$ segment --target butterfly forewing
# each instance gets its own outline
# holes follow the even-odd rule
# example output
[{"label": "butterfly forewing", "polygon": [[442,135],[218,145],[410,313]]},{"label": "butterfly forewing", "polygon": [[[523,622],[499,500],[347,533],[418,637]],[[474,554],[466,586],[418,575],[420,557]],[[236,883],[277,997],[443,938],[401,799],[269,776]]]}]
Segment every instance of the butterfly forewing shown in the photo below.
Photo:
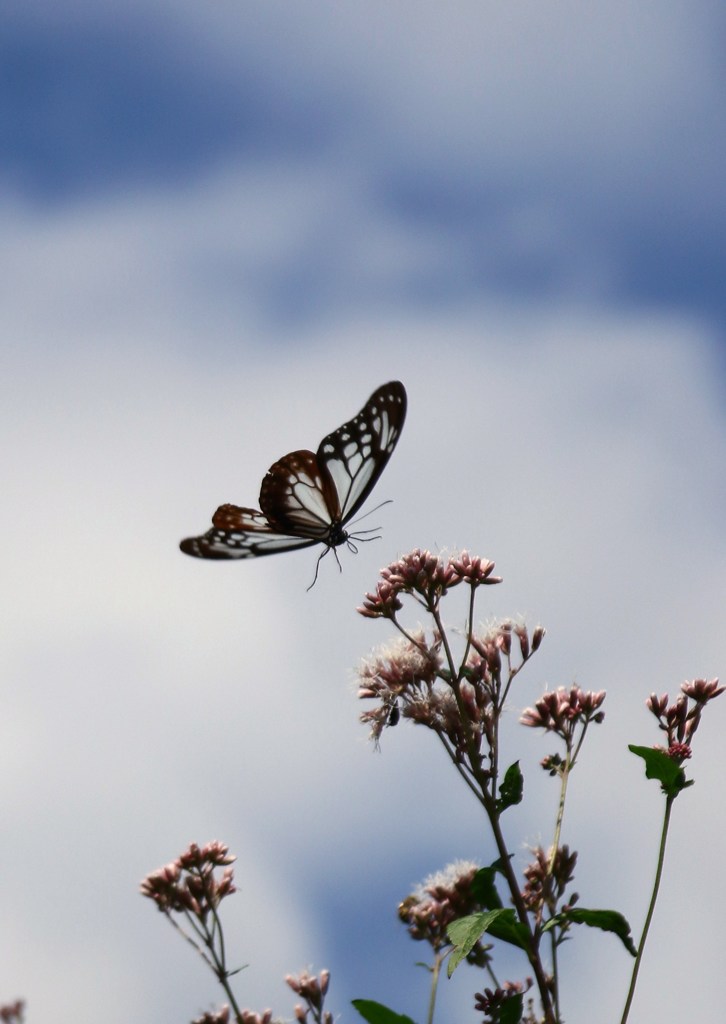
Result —
[{"label": "butterfly forewing", "polygon": [[371,397],[357,416],[324,438],[319,447],[317,457],[321,469],[329,474],[340,504],[340,519],[344,524],[358,511],[373,488],[393,452],[405,420],[407,403],[405,389],[400,382],[394,381],[379,388]]}]

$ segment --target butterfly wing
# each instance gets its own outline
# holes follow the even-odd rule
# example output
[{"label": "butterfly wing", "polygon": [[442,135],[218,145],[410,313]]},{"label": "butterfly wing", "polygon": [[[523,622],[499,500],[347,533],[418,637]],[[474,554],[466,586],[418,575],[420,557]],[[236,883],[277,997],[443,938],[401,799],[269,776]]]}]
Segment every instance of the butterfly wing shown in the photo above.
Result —
[{"label": "butterfly wing", "polygon": [[185,539],[180,544],[181,550],[186,554],[205,559],[241,559],[261,556],[306,547],[316,543],[316,539],[289,535],[270,523],[266,515],[260,511],[226,504],[219,507],[213,517],[213,528],[203,535]]},{"label": "butterfly wing", "polygon": [[321,470],[317,456],[308,450],[300,450],[288,454],[274,464],[267,473],[261,485],[260,506],[270,524],[284,532],[311,538],[315,541],[324,541],[328,539],[332,523],[340,518],[340,510],[337,492],[329,475]]},{"label": "butterfly wing", "polygon": [[345,541],[347,535],[341,528],[363,504],[385,467],[397,443],[406,415],[406,393],[402,384],[394,380],[376,390],[356,417],[323,439],[316,454],[306,450],[292,452],[273,464],[263,480],[260,495],[260,511],[227,504],[220,506],[213,517],[213,527],[202,536],[184,539],[179,546],[184,553],[204,559],[242,559],[302,548],[321,542],[332,548]]},{"label": "butterfly wing", "polygon": [[342,523],[347,522],[360,508],[372,490],[386,465],[398,441],[406,417],[407,399],[404,385],[396,380],[379,387],[371,396],[356,417],[325,437],[318,448],[317,461],[321,477],[328,477],[337,497],[334,501],[328,490],[323,490],[328,507]]}]

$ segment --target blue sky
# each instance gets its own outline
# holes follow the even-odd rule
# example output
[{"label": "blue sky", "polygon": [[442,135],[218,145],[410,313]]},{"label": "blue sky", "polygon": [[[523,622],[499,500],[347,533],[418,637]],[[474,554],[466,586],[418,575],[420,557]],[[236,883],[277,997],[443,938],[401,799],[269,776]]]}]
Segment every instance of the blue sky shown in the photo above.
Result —
[{"label": "blue sky", "polygon": [[334,170],[339,190],[408,235],[443,238],[438,265],[402,269],[399,278],[358,285],[351,255],[333,282],[332,267],[346,241],[346,225],[331,220],[336,208],[316,211],[313,238],[317,258],[303,270],[294,256],[277,264],[268,284],[269,314],[325,316],[333,302],[454,302],[491,293],[523,300],[588,287],[604,298],[635,306],[656,304],[709,317],[723,327],[724,198],[720,180],[724,159],[723,73],[719,43],[723,17],[716,4],[668,5],[638,11],[625,4],[594,12],[562,5],[553,12],[522,4],[518,10],[465,4],[449,18],[433,6],[357,9],[350,5],[222,5],[211,12],[188,5],[131,7],[121,14],[106,6],[68,5],[62,12],[6,9],[3,15],[3,115],[6,143],[4,187],[34,207],[59,207],[90,196],[109,196],[146,186],[193,182],[226,162]]},{"label": "blue sky", "polygon": [[[581,850],[580,891],[598,905],[615,904],[639,925],[656,838],[657,800],[623,752],[627,743],[656,741],[642,703],[651,690],[674,692],[684,677],[723,675],[724,353],[724,16],[718,4],[669,2],[653,7],[459,3],[219,3],[6,5],[0,14],[2,271],[6,580],[3,596],[5,688],[4,876],[18,883],[7,893],[0,999],[28,998],[30,1019],[127,1021],[189,1020],[218,998],[210,979],[135,893],[140,878],[196,840],[226,839],[239,855],[240,909],[229,903],[244,972],[241,1002],[290,1014],[282,976],[307,964],[332,967],[331,1005],[348,1019],[350,997],[380,997],[420,1020],[426,1000],[394,908],[413,884],[451,859],[490,856],[469,803],[421,736],[400,727],[373,757],[358,724],[351,669],[386,633],[353,613],[380,566],[413,547],[466,547],[494,559],[504,579],[481,617],[519,615],[548,627],[548,640],[514,704],[530,705],[547,684],[608,689],[607,719],[573,796],[570,844]],[[254,504],[265,468],[286,451],[309,446],[353,414],[380,382],[404,380],[411,405],[403,438],[378,487],[383,538],[337,569],[326,561],[312,593],[310,551],[239,565],[201,565],[178,554],[178,538],[205,529],[217,503]],[[693,787],[676,817],[669,884],[657,917],[638,1021],[714,1016],[721,1002],[712,962],[722,916],[711,895],[724,833],[720,779],[724,758],[718,704],[698,735]],[[615,1020],[628,964],[611,945],[588,940],[569,965],[570,1019]],[[528,784],[540,799],[513,842],[547,842],[552,795],[535,772],[542,745],[525,736]],[[471,979],[463,978],[442,1001],[442,1016],[470,1018]],[[663,983],[676,973],[690,980],[681,993]],[[588,956],[613,963],[596,979]]]}]

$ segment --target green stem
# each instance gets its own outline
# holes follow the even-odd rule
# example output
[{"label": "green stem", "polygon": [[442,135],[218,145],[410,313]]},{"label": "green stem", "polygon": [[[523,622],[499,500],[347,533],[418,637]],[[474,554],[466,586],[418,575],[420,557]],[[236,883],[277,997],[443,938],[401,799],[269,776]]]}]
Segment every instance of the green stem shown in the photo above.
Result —
[{"label": "green stem", "polygon": [[[547,867],[547,876],[550,880],[553,873],[561,836],[569,774],[574,763],[568,743],[564,765],[560,776],[561,780],[559,800],[552,846]],[[553,998],[556,1020],[560,1021],[560,1006],[558,972],[556,932],[554,928],[550,931],[551,947]]]},{"label": "green stem", "polygon": [[460,688],[464,670],[463,661],[457,670],[444,626],[436,606],[432,603],[429,608],[429,612],[434,620],[440,637],[449,671],[450,677],[447,682],[454,696],[462,725],[464,730],[464,740],[472,774],[480,785],[485,786],[485,778],[481,773],[482,757],[477,746],[474,736],[474,728],[471,723],[462,698]]},{"label": "green stem", "polygon": [[551,942],[552,973],[553,985],[553,998],[556,1021],[560,1021],[560,1005],[558,975],[558,962],[557,958],[558,948],[557,939],[554,928],[550,930]]},{"label": "green stem", "polygon": [[[454,752],[450,750],[443,736],[439,736],[455,765],[486,811],[495,840],[501,864],[518,918],[527,932],[526,954],[535,976],[544,1016],[544,1024],[556,1024],[556,1018],[548,981],[539,951],[539,940],[533,931],[501,828],[496,803],[497,773],[496,769],[497,741],[495,737],[490,753],[491,763],[494,767],[490,773],[483,772],[481,767],[482,759],[475,742],[472,728],[461,696],[460,685],[464,670],[463,661],[457,671],[446,633],[435,603],[431,601],[427,609],[437,626],[450,676],[448,683],[456,701],[461,721],[464,727],[464,737],[471,775],[481,789],[479,794],[459,766]],[[433,970],[434,977],[429,1010],[428,1024],[432,1022],[439,973],[441,961],[437,956]],[[394,625],[421,650],[423,645],[415,641],[394,618]],[[509,664],[509,674],[505,695],[511,684],[514,674]],[[472,632],[471,623],[468,632],[469,638]],[[496,710],[501,713],[501,702]]]},{"label": "green stem", "polygon": [[638,947],[626,1001],[620,1024],[626,1024],[633,999],[645,944],[653,916],[660,885],[664,865],[666,844],[670,818],[671,810],[675,795],[667,795],[664,818],[661,836],[658,860],[654,883],[647,915]]},{"label": "green stem", "polygon": [[443,961],[443,956],[438,951],[435,955],[433,966],[431,970],[432,975],[432,979],[427,1020],[427,1024],[433,1024],[436,998],[441,965]]},{"label": "green stem", "polygon": [[462,668],[466,665],[468,656],[472,645],[474,608],[476,591],[476,587],[471,584],[467,624],[467,641],[463,656],[461,660],[461,664]]},{"label": "green stem", "polygon": [[457,671],[447,636],[440,615],[436,606],[432,603],[428,609],[437,627],[440,636],[452,682],[456,680],[458,684],[460,676],[460,671]]},{"label": "green stem", "polygon": [[[224,939],[222,925],[215,906],[212,911],[214,926],[209,935],[209,947],[215,962],[217,977],[225,993],[237,1020],[241,1020],[241,1011],[236,1001],[230,982],[231,973],[227,969]],[[215,947],[214,938],[216,934],[219,948]]]},{"label": "green stem", "polygon": [[417,640],[402,626],[395,617],[390,620],[396,629],[415,647],[425,655],[429,655],[429,650],[425,643]]},{"label": "green stem", "polygon": [[528,933],[527,949],[525,951],[535,976],[542,1006],[545,1024],[556,1024],[550,989],[539,952],[539,943],[533,932],[527,912],[500,825],[499,818],[495,809],[488,810],[490,823],[498,851],[502,870],[506,878],[511,897],[519,920]]},{"label": "green stem", "polygon": [[571,754],[568,743],[568,748],[566,752],[565,761],[560,775],[561,781],[559,802],[558,806],[554,836],[547,869],[547,875],[551,876],[554,869],[555,861],[560,842],[569,776],[574,761],[571,757]]},{"label": "green stem", "polygon": [[[214,970],[214,964],[206,954],[194,938],[184,930],[172,916],[170,911],[164,910],[164,914],[171,925],[181,936],[185,941],[191,945],[207,965]],[[191,925],[195,931],[199,934],[203,942],[204,936],[196,927],[191,920]],[[188,912],[184,913],[189,918]]]},{"label": "green stem", "polygon": [[[551,995],[544,967],[539,953],[538,940],[534,935],[500,824],[496,803],[498,737],[496,728],[490,751],[490,774],[483,772],[481,768],[482,757],[476,747],[467,713],[460,692],[460,683],[464,665],[456,672],[445,631],[437,609],[431,606],[430,611],[440,634],[451,673],[450,683],[464,728],[470,771],[480,788],[480,800],[487,814],[494,837],[502,866],[518,918],[526,930],[528,939],[526,954],[535,976],[544,1014],[544,1024],[556,1024]],[[498,726],[498,716],[494,717]]]}]

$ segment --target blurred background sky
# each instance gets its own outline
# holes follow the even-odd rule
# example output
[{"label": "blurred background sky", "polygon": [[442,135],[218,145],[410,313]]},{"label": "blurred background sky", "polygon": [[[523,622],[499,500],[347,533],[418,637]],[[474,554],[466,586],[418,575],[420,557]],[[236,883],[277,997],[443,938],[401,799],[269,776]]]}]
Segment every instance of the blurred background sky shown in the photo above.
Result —
[{"label": "blurred background sky", "polygon": [[[640,933],[656,855],[662,798],[625,745],[659,741],[643,700],[694,677],[724,674],[725,255],[724,7],[707,0],[654,4],[334,2],[39,2],[0,9],[3,502],[2,881],[0,1001],[26,998],[29,1023],[188,1021],[221,1000],[211,976],[137,891],[140,879],[194,842],[222,839],[236,852],[239,894],[225,906],[242,1005],[291,1017],[293,1001],[281,978],[305,966],[331,968],[330,1009],[353,1021],[351,997],[377,998],[422,1021],[428,983],[394,910],[416,882],[461,856],[489,863],[495,855],[476,808],[430,738],[402,723],[374,755],[358,722],[353,669],[390,631],[353,611],[381,567],[412,547],[465,548],[495,560],[505,583],[483,594],[480,617],[518,615],[548,628],[546,642],[514,690],[509,736],[525,773],[525,804],[509,813],[510,841],[522,868],[530,846],[550,839],[557,793],[536,764],[554,745],[516,726],[517,714],[549,686],[607,689],[606,722],[594,732],[572,783],[563,839],[580,852],[576,884],[583,905],[617,907]],[[356,413],[376,386],[395,377],[407,385],[410,412],[400,444],[375,491],[383,539],[322,564],[318,585],[307,593],[317,553],[305,551],[248,563],[200,563],[178,553],[179,538],[205,530],[218,503],[255,504],[265,469],[285,452],[309,446]],[[724,1001],[721,977],[724,711],[716,702],[704,719],[689,769],[698,781],[676,804],[666,877],[633,1014],[638,1023],[717,1019]],[[619,1019],[631,962],[613,936],[583,934],[563,951],[566,1019],[601,1024]],[[470,995],[485,982],[465,967],[440,993],[440,1020],[475,1020]],[[526,968],[513,957],[502,976],[521,977]],[[465,613],[451,596],[451,621]]]}]

